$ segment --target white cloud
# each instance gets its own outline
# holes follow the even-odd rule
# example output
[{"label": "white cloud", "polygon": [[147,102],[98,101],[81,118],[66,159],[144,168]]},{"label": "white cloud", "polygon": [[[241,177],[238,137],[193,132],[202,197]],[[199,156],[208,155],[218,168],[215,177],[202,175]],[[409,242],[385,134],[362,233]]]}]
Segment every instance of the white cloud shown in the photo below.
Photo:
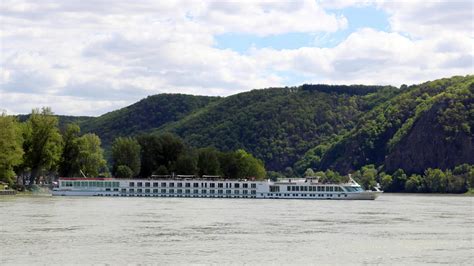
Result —
[{"label": "white cloud", "polygon": [[304,82],[400,84],[421,82],[425,80],[472,72],[473,48],[472,2],[446,2],[376,2],[376,7],[385,10],[390,17],[391,32],[386,32],[369,29],[359,29],[333,48],[304,47],[290,50],[259,49],[253,48],[244,54],[227,49],[215,48],[215,35],[225,33],[244,33],[263,36],[294,32],[313,33],[318,32],[329,33],[344,29],[349,22],[344,17],[335,15],[324,8],[336,9],[352,5],[368,5],[374,1],[322,2],[307,0],[295,1],[179,1],[71,0],[67,1],[49,0],[1,0],[0,8],[0,108],[16,113],[27,113],[34,107],[51,106],[57,114],[96,115],[134,102],[148,95],[164,92],[174,92],[209,95],[226,95],[255,88],[297,84],[286,84],[285,72],[291,72],[304,78]]}]

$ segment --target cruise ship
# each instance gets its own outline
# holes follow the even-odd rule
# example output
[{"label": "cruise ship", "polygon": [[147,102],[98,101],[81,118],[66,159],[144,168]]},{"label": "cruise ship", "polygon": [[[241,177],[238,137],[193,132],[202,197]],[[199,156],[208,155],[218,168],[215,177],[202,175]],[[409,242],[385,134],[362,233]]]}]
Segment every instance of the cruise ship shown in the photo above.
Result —
[{"label": "cruise ship", "polygon": [[205,176],[197,179],[191,176],[179,176],[165,177],[161,176],[144,179],[91,178],[60,178],[51,194],[55,196],[104,196],[127,197],[177,197],[200,198],[246,198],[269,199],[309,199],[340,200],[374,200],[383,192],[379,190],[373,191],[365,190],[351,178],[349,183],[339,184],[321,183],[315,178],[289,179],[276,181],[232,180]]}]

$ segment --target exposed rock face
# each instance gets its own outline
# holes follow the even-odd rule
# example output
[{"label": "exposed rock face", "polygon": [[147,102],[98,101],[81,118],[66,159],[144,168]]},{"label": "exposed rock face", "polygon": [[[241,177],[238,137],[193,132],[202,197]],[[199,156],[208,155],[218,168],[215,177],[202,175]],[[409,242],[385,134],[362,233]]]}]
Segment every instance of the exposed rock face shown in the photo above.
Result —
[{"label": "exposed rock face", "polygon": [[452,135],[445,131],[438,121],[438,114],[445,106],[444,102],[435,105],[417,120],[409,132],[394,148],[387,156],[385,160],[385,167],[387,172],[392,172],[401,167],[405,172],[416,173],[421,173],[428,168],[440,168],[442,169],[451,168],[464,163],[474,164],[474,139],[473,135],[462,131]]}]

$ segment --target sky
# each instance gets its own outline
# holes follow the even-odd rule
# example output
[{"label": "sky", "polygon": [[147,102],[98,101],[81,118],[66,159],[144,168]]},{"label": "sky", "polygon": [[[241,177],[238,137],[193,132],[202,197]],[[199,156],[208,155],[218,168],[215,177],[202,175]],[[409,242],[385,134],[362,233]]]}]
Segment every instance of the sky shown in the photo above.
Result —
[{"label": "sky", "polygon": [[83,0],[0,0],[0,109],[10,114],[29,113],[32,108],[48,106],[57,114],[96,116],[126,106],[150,95],[162,93],[177,93],[226,96],[254,89],[284,86],[296,86],[306,83],[349,84],[409,85],[450,76],[474,74],[474,1],[341,1],[337,0],[267,1],[221,1]]}]

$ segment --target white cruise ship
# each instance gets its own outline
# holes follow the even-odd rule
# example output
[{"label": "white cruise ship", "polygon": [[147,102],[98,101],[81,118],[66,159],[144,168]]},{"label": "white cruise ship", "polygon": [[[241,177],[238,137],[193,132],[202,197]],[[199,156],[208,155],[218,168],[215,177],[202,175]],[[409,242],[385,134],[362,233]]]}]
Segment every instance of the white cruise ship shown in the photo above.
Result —
[{"label": "white cruise ship", "polygon": [[202,198],[248,198],[271,199],[321,199],[344,200],[375,200],[383,191],[366,191],[352,179],[349,183],[337,184],[320,183],[315,179],[311,178],[301,179],[290,179],[275,181],[234,180],[214,178],[195,178],[179,176],[173,177],[154,177],[147,179],[126,179],[104,178],[60,178],[57,185],[51,193],[55,196],[108,196],[131,197],[179,197]]}]

